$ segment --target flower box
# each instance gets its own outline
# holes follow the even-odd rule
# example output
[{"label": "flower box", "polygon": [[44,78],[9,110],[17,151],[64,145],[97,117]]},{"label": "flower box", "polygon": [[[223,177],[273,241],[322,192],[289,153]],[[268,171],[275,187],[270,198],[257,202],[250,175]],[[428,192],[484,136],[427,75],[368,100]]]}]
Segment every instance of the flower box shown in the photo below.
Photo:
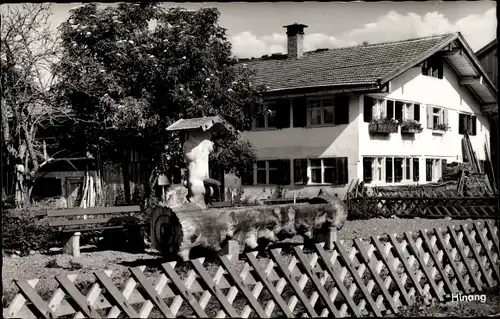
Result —
[{"label": "flower box", "polygon": [[443,123],[441,124],[434,125],[433,130],[437,131],[441,131],[445,132],[449,130],[451,128],[446,124]]},{"label": "flower box", "polygon": [[401,133],[408,134],[412,134],[421,133],[423,129],[421,124],[418,122],[414,120],[407,120],[403,122],[401,126]]},{"label": "flower box", "polygon": [[386,134],[397,133],[398,129],[398,128],[397,124],[391,124],[383,123],[379,124],[375,123],[370,123],[369,126],[369,133],[375,133]]}]

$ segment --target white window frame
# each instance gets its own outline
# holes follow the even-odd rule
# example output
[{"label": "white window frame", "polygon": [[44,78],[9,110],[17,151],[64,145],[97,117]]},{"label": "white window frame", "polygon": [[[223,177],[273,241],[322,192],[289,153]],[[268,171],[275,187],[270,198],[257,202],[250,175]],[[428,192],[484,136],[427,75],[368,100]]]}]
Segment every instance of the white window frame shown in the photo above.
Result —
[{"label": "white window frame", "polygon": [[[325,182],[325,169],[329,168],[333,168],[333,166],[326,166],[324,160],[335,159],[337,158],[335,157],[331,157],[329,158],[325,158],[307,159],[307,176],[308,178],[307,185],[334,185],[334,183],[329,183]],[[317,168],[321,169],[321,182],[313,182],[312,179],[312,169],[319,169]],[[312,160],[319,160],[320,162],[320,166],[312,166],[311,161]]]},{"label": "white window frame", "polygon": [[432,117],[433,129],[434,127],[434,119],[437,115],[438,119],[438,124],[444,124],[444,108],[436,106],[432,106],[433,108],[433,119]]},{"label": "white window frame", "polygon": [[[277,129],[276,128],[276,126],[269,126],[269,119],[270,113],[274,113],[275,119],[276,117],[276,101],[269,101],[265,102],[265,103],[267,110],[268,108],[268,113],[265,114],[264,115],[264,127],[257,127],[257,118],[254,118],[253,120],[253,124],[252,126],[254,130]],[[268,107],[273,106],[274,106],[274,110],[272,110]]]},{"label": "white window frame", "polygon": [[[410,182],[415,183],[413,179],[413,165],[413,159],[418,157],[412,156],[373,156],[372,167],[372,180],[369,184],[373,183],[394,184],[399,184],[402,182],[406,183]],[[403,177],[401,182],[395,182],[395,158],[403,158],[403,163],[402,167],[403,171]],[[386,159],[391,157],[392,161],[392,181],[388,182],[386,180]],[[410,177],[406,176],[406,166],[409,159],[410,163]]]},{"label": "white window frame", "polygon": [[[322,97],[320,98],[313,98],[307,99],[306,105],[307,111],[307,126],[312,127],[335,125],[335,105],[334,98],[328,98]],[[319,110],[321,115],[321,119],[319,124],[311,124],[311,111]],[[324,112],[325,109],[330,109],[332,113],[332,123],[325,123],[325,119]],[[311,107],[311,103],[317,103],[318,101],[321,106]],[[324,106],[324,101],[331,101],[331,105]]]},{"label": "white window frame", "polygon": [[396,102],[400,102],[404,104],[403,105],[402,116],[403,120],[414,120],[414,112],[415,104],[421,105],[421,103],[405,101],[396,99],[386,98],[374,98],[376,101],[376,108],[374,114],[375,118],[387,117],[387,100],[393,101],[393,115],[392,119],[395,119]]}]

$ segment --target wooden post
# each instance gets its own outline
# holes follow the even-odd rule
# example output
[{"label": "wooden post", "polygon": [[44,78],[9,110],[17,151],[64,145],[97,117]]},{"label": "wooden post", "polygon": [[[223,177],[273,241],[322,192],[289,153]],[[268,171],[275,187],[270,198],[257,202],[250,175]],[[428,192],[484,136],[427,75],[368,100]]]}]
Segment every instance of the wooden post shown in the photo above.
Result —
[{"label": "wooden post", "polygon": [[222,255],[228,255],[231,260],[231,261],[235,262],[238,261],[239,257],[240,250],[239,246],[238,241],[234,240],[229,240],[227,244],[222,248]]},{"label": "wooden post", "polygon": [[294,190],[293,195],[293,204],[296,204],[296,193]]},{"label": "wooden post", "polygon": [[79,232],[75,232],[69,239],[66,243],[63,249],[63,253],[66,254],[72,255],[74,257],[79,257],[80,255],[80,237],[81,233]]},{"label": "wooden post", "polygon": [[337,242],[337,229],[334,227],[330,227],[326,237],[326,249],[328,250],[332,250],[334,247],[334,243]]}]

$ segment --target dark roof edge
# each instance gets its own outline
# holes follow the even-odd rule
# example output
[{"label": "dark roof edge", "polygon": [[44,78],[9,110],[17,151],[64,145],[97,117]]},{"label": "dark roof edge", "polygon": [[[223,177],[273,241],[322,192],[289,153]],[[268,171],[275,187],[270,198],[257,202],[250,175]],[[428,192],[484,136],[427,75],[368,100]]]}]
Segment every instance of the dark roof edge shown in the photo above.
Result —
[{"label": "dark roof edge", "polygon": [[492,48],[497,43],[497,39],[496,38],[484,46],[475,53],[475,55],[479,57],[481,55],[485,52]]},{"label": "dark roof edge", "polygon": [[275,90],[269,91],[265,93],[265,96],[270,97],[277,96],[290,95],[294,95],[298,96],[303,95],[312,95],[310,94],[318,95],[328,93],[338,93],[361,92],[367,92],[380,91],[381,89],[380,85],[375,82],[371,83],[367,83],[346,85],[339,85],[319,86],[296,88],[291,88]]},{"label": "dark roof edge", "polygon": [[453,41],[459,37],[459,33],[455,33],[449,37],[441,42],[441,43],[437,45],[432,49],[425,52],[419,56],[413,59],[399,68],[391,72],[384,77],[379,80],[382,85],[393,79],[405,72],[413,66],[422,62],[437,52],[444,48]]}]

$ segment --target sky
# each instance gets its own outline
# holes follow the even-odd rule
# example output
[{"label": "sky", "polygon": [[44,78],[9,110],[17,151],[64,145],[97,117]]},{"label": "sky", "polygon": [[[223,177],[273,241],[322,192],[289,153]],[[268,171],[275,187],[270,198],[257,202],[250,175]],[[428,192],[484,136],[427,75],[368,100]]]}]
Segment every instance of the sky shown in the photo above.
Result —
[{"label": "sky", "polygon": [[[228,37],[233,46],[233,53],[241,58],[254,57],[275,53],[286,53],[286,34],[283,26],[297,22],[309,26],[305,30],[304,46],[306,51],[322,48],[330,48],[357,45],[365,41],[372,43],[392,41],[460,31],[475,52],[497,37],[496,1],[452,1],[446,2],[434,1],[414,2],[410,1],[398,2],[383,2],[273,2],[252,3],[238,2],[182,3],[166,2],[162,4],[166,7],[178,6],[188,9],[197,9],[203,7],[216,7],[221,12],[220,25],[227,29]],[[52,3],[52,9],[54,14],[52,22],[55,27],[68,18],[70,9],[80,5],[82,3]],[[111,2],[100,6],[114,5]]]}]

